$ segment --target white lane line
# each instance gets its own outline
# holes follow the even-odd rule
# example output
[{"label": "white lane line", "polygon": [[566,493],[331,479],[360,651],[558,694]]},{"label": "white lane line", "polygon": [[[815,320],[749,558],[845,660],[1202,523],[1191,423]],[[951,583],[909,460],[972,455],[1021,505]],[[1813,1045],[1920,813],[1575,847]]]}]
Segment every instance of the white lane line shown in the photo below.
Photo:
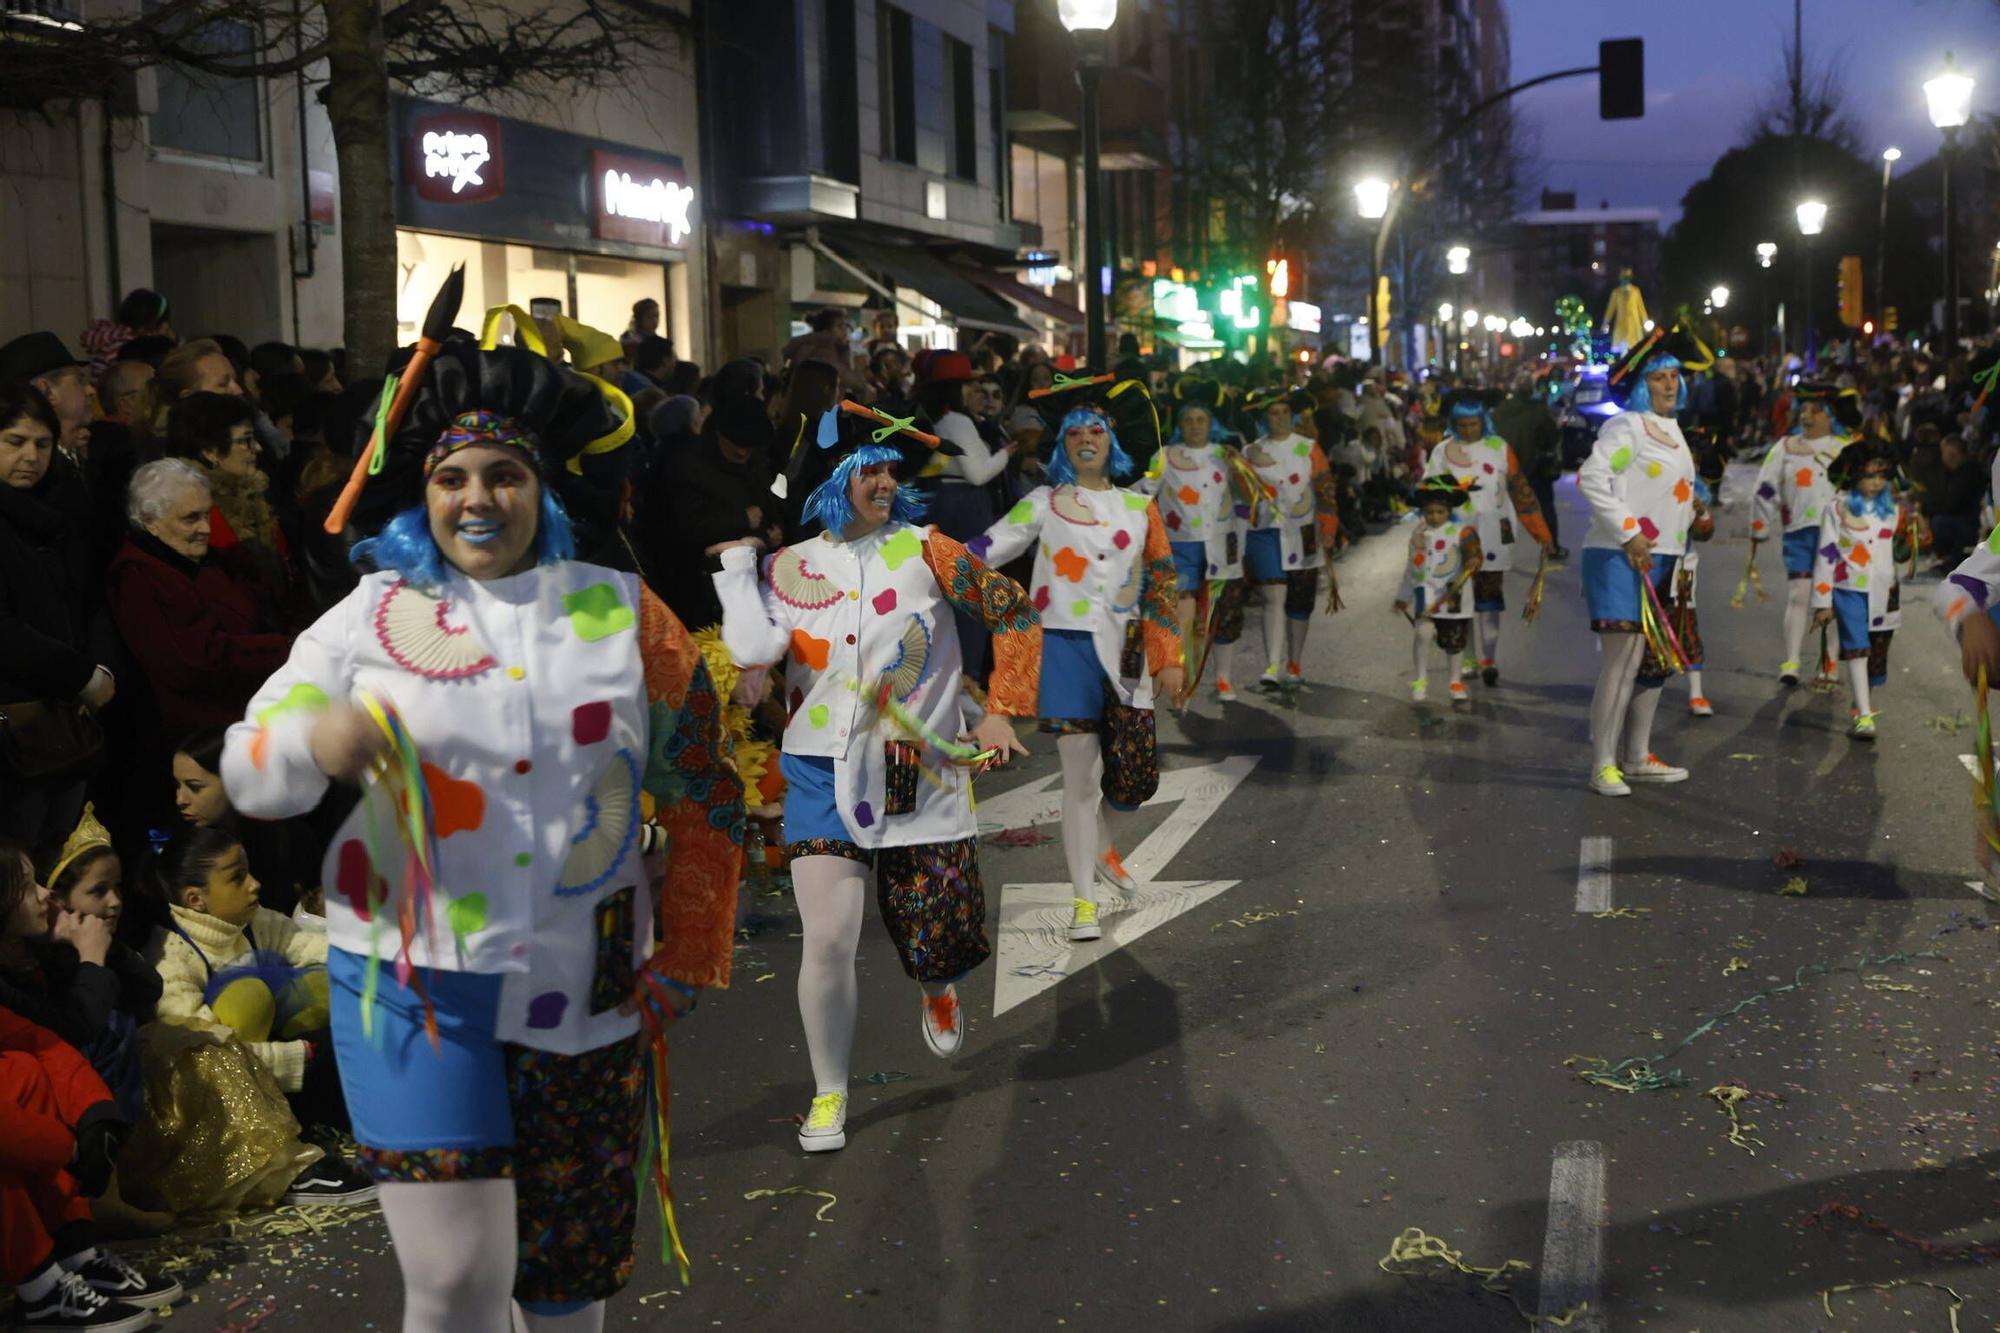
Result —
[{"label": "white lane line", "polygon": [[1602,1333],[1606,1326],[1601,1296],[1606,1216],[1606,1161],[1602,1144],[1594,1141],[1576,1141],[1558,1144],[1552,1161],[1547,1225],[1538,1294],[1538,1315],[1558,1317],[1580,1306],[1588,1306],[1567,1326],[1570,1333]]},{"label": "white lane line", "polygon": [[1577,878],[1576,911],[1580,913],[1600,913],[1612,910],[1612,857],[1613,839],[1607,836],[1594,836],[1581,839]]},{"label": "white lane line", "polygon": [[1976,782],[1980,776],[1976,757],[1971,754],[1961,754],[1957,758]]}]

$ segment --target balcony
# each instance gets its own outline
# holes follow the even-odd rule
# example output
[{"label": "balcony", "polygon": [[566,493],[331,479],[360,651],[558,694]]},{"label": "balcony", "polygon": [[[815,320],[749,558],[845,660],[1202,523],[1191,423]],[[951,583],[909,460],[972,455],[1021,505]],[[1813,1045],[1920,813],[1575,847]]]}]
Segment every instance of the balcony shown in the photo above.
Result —
[{"label": "balcony", "polygon": [[1105,170],[1151,170],[1165,167],[1170,163],[1165,142],[1169,124],[1167,89],[1163,83],[1145,71],[1128,66],[1105,69],[1102,85],[1101,108],[1101,163]]}]

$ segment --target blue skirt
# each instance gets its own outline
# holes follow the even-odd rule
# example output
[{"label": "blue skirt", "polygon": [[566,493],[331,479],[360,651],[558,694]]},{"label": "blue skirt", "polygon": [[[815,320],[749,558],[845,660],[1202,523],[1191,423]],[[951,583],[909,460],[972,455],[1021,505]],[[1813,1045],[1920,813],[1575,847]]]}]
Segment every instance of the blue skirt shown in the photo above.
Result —
[{"label": "blue skirt", "polygon": [[1244,552],[1244,563],[1247,576],[1257,582],[1274,583],[1287,581],[1287,574],[1284,565],[1279,531],[1275,528],[1251,529],[1247,535]]},{"label": "blue skirt", "polygon": [[1208,564],[1205,543],[1197,541],[1173,541],[1171,546],[1176,572],[1178,594],[1185,596],[1192,596],[1199,592],[1206,582]]},{"label": "blue skirt", "polygon": [[1831,596],[1840,649],[1843,654],[1865,654],[1871,645],[1869,597],[1866,592],[1850,589],[1836,589]]},{"label": "blue skirt", "polygon": [[782,752],[779,759],[781,772],[786,781],[783,822],[785,840],[789,844],[811,841],[852,841],[852,836],[838,814],[833,758],[825,756],[802,756]]},{"label": "blue skirt", "polygon": [[1815,527],[1786,532],[1782,540],[1782,551],[1784,564],[1788,578],[1810,578],[1813,567],[1815,551],[1818,543],[1819,529]]},{"label": "blue skirt", "polygon": [[[1640,628],[1642,592],[1637,572],[1629,565],[1622,550],[1610,548],[1586,548],[1582,555],[1582,579],[1592,630],[1599,632],[1638,632]],[[1657,591],[1664,585],[1670,590],[1672,575],[1679,561],[1679,556],[1655,554],[1652,558],[1651,577]],[[1670,594],[1662,593],[1663,601]]]},{"label": "blue skirt", "polygon": [[1109,684],[1096,653],[1094,638],[1088,631],[1043,629],[1037,712],[1041,721],[1102,721]]}]

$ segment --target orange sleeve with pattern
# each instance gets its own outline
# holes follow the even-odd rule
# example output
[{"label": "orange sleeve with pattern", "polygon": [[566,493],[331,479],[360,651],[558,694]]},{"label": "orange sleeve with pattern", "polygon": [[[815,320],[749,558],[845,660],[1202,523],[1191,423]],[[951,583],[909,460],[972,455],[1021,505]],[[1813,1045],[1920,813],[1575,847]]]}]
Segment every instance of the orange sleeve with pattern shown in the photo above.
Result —
[{"label": "orange sleeve with pattern", "polygon": [[1144,565],[1139,611],[1149,673],[1155,675],[1169,667],[1183,665],[1183,649],[1178,616],[1178,580],[1164,522],[1155,503],[1149,503],[1147,509],[1147,530],[1142,557]]},{"label": "orange sleeve with pattern", "polygon": [[1521,469],[1514,449],[1509,445],[1506,449],[1507,482],[1510,496],[1517,515],[1528,532],[1540,545],[1553,545],[1553,538],[1540,511],[1539,502]]},{"label": "orange sleeve with pattern", "polygon": [[1337,486],[1327,459],[1319,445],[1315,443],[1310,454],[1311,483],[1315,501],[1315,515],[1322,554],[1330,559],[1335,552],[1339,529],[1339,500]]},{"label": "orange sleeve with pattern", "polygon": [[667,871],[657,893],[656,931],[659,942],[647,966],[690,987],[726,987],[729,981],[737,903],[744,858],[744,793],[723,719],[723,702],[691,636],[671,610],[649,589],[641,588],[640,638],[651,739],[643,788],[655,804],[654,820],[668,831]]},{"label": "orange sleeve with pattern", "polygon": [[993,633],[995,667],[987,683],[985,706],[989,713],[1011,717],[1031,717],[1037,715],[1041,636],[1039,614],[1021,585],[983,563],[957,541],[933,530],[924,540],[924,555],[944,597],[956,608],[982,621]]}]

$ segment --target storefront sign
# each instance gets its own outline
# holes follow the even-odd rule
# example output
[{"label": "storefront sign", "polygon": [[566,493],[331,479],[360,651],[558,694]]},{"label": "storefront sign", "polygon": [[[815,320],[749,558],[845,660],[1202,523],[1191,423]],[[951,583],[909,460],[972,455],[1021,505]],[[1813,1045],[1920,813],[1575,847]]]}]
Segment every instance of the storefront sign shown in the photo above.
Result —
[{"label": "storefront sign", "polygon": [[691,214],[695,191],[683,182],[666,178],[680,172],[660,161],[592,150],[592,172],[596,187],[596,232],[600,237],[650,245],[679,246],[692,229]]},{"label": "storefront sign", "polygon": [[1286,303],[1288,327],[1294,331],[1310,334],[1317,334],[1321,332],[1322,313],[1318,305],[1306,302],[1293,300]]},{"label": "storefront sign", "polygon": [[1205,319],[1199,303],[1198,293],[1191,286],[1166,279],[1154,279],[1152,285],[1152,297],[1155,317],[1161,319],[1183,324]]},{"label": "storefront sign", "polygon": [[499,198],[504,186],[503,138],[499,118],[475,112],[454,112],[415,118],[406,138],[406,175],[420,198],[433,203],[479,203]]}]

